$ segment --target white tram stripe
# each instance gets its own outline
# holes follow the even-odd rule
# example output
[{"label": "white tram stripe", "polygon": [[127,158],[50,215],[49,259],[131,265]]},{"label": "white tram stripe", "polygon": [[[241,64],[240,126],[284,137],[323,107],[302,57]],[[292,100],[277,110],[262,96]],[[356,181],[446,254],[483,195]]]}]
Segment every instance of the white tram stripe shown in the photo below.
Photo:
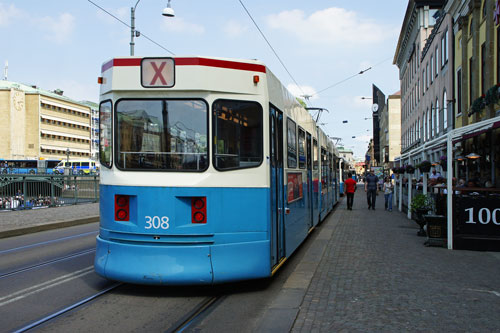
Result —
[{"label": "white tram stripe", "polygon": [[11,303],[43,291],[61,284],[81,277],[94,271],[94,267],[92,265],[81,270],[68,274],[59,277],[54,279],[16,292],[6,296],[0,298],[0,307],[4,306]]}]

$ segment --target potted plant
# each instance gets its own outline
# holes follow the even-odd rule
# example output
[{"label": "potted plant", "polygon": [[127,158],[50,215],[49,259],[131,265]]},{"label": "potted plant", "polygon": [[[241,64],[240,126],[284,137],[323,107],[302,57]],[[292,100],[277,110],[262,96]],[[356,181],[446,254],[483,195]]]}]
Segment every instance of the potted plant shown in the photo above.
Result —
[{"label": "potted plant", "polygon": [[447,171],[447,157],[448,156],[444,155],[440,157],[440,164],[443,170],[443,171]]},{"label": "potted plant", "polygon": [[405,172],[405,166],[403,165],[404,166],[400,166],[399,169],[399,174],[404,174]]},{"label": "potted plant", "polygon": [[422,172],[429,172],[431,168],[432,165],[431,164],[428,160],[424,160],[419,164],[417,166],[421,173]]},{"label": "potted plant", "polygon": [[423,228],[424,224],[425,226],[425,221],[423,216],[429,212],[432,208],[433,204],[432,199],[426,195],[422,194],[417,194],[414,198],[413,196],[410,206],[410,210],[416,214],[416,221],[420,228],[417,234],[419,236],[425,236],[426,234]]},{"label": "potted plant", "polygon": [[409,164],[405,166],[405,171],[409,174],[413,174],[415,170],[415,168],[411,165]]}]

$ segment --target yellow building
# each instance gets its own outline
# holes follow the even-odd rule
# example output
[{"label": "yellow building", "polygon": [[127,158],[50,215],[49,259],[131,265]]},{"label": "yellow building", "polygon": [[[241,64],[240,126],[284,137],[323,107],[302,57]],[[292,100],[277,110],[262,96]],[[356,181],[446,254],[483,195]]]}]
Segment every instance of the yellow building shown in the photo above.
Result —
[{"label": "yellow building", "polygon": [[478,0],[460,1],[449,1],[445,8],[454,18],[454,97],[455,129],[483,120],[498,116],[500,112],[499,94],[497,85],[499,81],[499,54],[500,0]]},{"label": "yellow building", "polygon": [[90,145],[91,123],[91,114],[90,107],[72,100],[62,95],[62,91],[58,90],[51,92],[34,87],[8,81],[0,81],[0,159],[66,159],[68,154],[70,159],[86,159],[91,157]]}]

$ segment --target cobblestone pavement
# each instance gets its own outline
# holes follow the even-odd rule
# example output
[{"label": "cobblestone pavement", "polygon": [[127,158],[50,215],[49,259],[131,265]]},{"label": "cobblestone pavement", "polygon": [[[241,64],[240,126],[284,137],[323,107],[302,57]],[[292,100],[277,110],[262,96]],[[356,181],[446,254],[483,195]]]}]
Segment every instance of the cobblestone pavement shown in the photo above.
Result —
[{"label": "cobblestone pavement", "polygon": [[327,228],[333,228],[332,233],[303,298],[291,330],[295,332],[398,332],[402,331],[443,332],[500,332],[500,322],[498,318],[500,311],[500,253],[458,250],[451,250],[441,247],[427,247],[423,245],[425,238],[416,236],[418,228],[415,222],[407,219],[406,215],[396,210],[392,212],[384,211],[383,195],[379,194],[375,211],[367,209],[365,193],[360,186],[355,196],[353,211],[346,210],[346,200],[342,202],[338,208],[326,221]]},{"label": "cobblestone pavement", "polygon": [[99,221],[99,203],[87,203],[83,204],[48,208],[22,210],[16,211],[4,211],[0,212],[0,238],[9,237],[23,234],[79,224]]}]

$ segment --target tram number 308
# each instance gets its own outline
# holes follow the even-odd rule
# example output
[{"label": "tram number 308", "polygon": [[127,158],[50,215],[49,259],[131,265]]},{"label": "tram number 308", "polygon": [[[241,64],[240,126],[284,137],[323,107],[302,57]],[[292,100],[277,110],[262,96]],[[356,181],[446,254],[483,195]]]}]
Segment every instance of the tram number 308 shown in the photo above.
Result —
[{"label": "tram number 308", "polygon": [[149,216],[145,216],[146,224],[145,229],[167,229],[170,227],[169,222],[169,218],[166,216],[152,216],[154,217]]}]

